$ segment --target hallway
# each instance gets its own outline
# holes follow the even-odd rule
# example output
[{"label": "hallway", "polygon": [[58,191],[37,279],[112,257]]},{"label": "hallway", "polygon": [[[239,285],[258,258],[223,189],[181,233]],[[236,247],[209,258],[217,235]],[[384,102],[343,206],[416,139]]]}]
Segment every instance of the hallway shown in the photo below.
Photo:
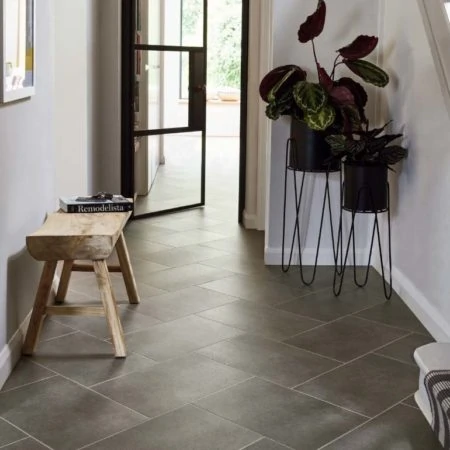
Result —
[{"label": "hallway", "polygon": [[[235,205],[216,202],[213,206],[129,224],[126,235],[142,300],[139,306],[128,306],[121,276],[112,274],[129,352],[127,360],[114,360],[104,318],[62,317],[46,321],[41,343],[35,357],[22,359],[0,394],[0,448],[9,450],[74,449],[119,450],[151,449],[158,450],[313,450],[321,448],[329,450],[436,450],[440,447],[412,398],[418,384],[418,371],[412,359],[412,350],[433,340],[398,297],[386,304],[378,277],[373,272],[369,288],[360,291],[348,282],[338,300],[331,292],[332,269],[322,267],[313,289],[300,286],[296,270],[284,275],[279,267],[266,267],[263,260],[264,233],[242,230],[235,222]],[[71,283],[69,301],[95,303],[96,283],[91,274],[76,274]]]}]

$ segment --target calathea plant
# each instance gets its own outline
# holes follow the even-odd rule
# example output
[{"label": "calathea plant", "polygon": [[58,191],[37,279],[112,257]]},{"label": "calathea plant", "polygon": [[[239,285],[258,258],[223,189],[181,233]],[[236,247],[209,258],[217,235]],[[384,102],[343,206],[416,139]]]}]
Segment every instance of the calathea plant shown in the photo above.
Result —
[{"label": "calathea plant", "polygon": [[315,39],[323,32],[326,16],[326,4],[324,0],[319,0],[316,11],[300,26],[298,33],[298,40],[302,43],[311,42],[317,71],[318,82],[307,81],[308,76],[306,71],[297,65],[284,65],[271,70],[262,80],[260,84],[260,96],[267,103],[266,114],[269,119],[276,120],[283,115],[291,116],[296,119],[304,121],[311,130],[325,130],[330,127],[336,132],[348,132],[361,129],[367,121],[364,111],[368,98],[366,91],[359,83],[349,77],[342,77],[336,80],[336,69],[340,66],[345,66],[354,74],[366,82],[379,87],[385,87],[389,81],[387,73],[374,64],[363,59],[375,49],[378,43],[378,38],[373,36],[360,35],[350,44],[337,50],[337,55],[330,73],[319,63],[315,43]]},{"label": "calathea plant", "polygon": [[377,164],[388,166],[396,164],[407,156],[407,149],[399,145],[389,145],[404,135],[400,134],[382,134],[390,122],[382,127],[370,130],[367,123],[366,129],[346,134],[331,135],[325,138],[327,142],[330,146],[334,157],[344,160],[344,162],[364,165]]}]

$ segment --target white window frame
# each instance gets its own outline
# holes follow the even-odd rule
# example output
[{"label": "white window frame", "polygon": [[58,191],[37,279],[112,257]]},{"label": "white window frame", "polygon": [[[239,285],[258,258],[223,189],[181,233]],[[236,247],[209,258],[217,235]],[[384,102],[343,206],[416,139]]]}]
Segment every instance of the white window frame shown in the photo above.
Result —
[{"label": "white window frame", "polygon": [[439,77],[440,82],[448,111],[450,116],[450,21],[448,18],[447,11],[443,0],[417,0],[422,13],[424,23]]}]

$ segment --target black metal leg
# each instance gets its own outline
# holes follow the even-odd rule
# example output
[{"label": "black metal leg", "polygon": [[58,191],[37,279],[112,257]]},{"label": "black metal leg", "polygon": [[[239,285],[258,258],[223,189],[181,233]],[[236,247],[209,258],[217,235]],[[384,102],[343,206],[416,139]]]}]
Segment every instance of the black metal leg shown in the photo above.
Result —
[{"label": "black metal leg", "polygon": [[[343,263],[340,275],[336,263],[333,285],[333,291],[336,296],[341,294],[344,276],[351,244],[352,244],[353,256],[354,282],[359,287],[366,287],[369,278],[370,266],[373,250],[375,235],[377,235],[380,260],[383,282],[383,288],[385,296],[389,301],[392,295],[392,257],[391,236],[390,203],[390,189],[388,183],[387,187],[388,197],[387,203],[388,225],[388,251],[389,273],[389,280],[388,289],[386,286],[386,281],[384,264],[379,223],[378,212],[373,208],[375,216],[367,265],[364,280],[362,283],[358,281],[356,269],[356,250],[355,223],[356,211],[352,211],[352,221],[346,249],[345,257]],[[358,193],[357,204],[358,206],[362,192],[367,188],[363,187]],[[341,220],[338,232],[342,233],[342,208],[341,210]],[[372,192],[368,192],[373,206],[374,204]],[[341,257],[342,259],[343,248],[341,245]],[[339,242],[337,248],[339,249]],[[337,279],[339,275],[339,282]]]},{"label": "black metal leg", "polygon": [[[302,250],[300,226],[300,210],[302,202],[306,175],[306,172],[302,172],[302,179],[299,193],[297,178],[297,172],[300,172],[289,167],[289,155],[290,147],[296,145],[295,139],[289,139],[286,148],[286,158],[283,209],[283,223],[282,246],[282,268],[283,272],[288,272],[292,264],[292,260],[296,241],[298,250],[299,260],[299,268],[301,281],[306,285],[309,286],[314,282],[317,271],[318,260],[325,216],[327,209],[329,216],[334,259],[336,267],[339,255],[339,250],[336,246],[342,245],[342,232],[338,233],[337,245],[335,240],[332,216],[331,203],[331,197],[329,183],[329,172],[326,172],[326,181],[322,205],[321,218],[317,243],[316,252],[312,275],[310,279],[306,280],[302,258]],[[289,171],[293,173],[294,194],[295,208],[295,224],[291,242],[289,258],[287,262],[285,260],[286,226],[287,188]],[[340,267],[342,267],[342,255],[341,262]]]}]

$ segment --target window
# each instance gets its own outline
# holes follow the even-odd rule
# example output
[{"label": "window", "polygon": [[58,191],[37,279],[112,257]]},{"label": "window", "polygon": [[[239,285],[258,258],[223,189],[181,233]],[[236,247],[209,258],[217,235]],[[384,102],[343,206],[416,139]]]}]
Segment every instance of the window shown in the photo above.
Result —
[{"label": "window", "polygon": [[[241,50],[242,28],[242,0],[217,0],[208,2],[208,31],[207,50],[208,54],[207,69],[208,96],[212,97],[220,91],[226,90],[231,91],[239,91],[241,81]],[[183,45],[194,45],[198,31],[203,29],[202,24],[203,17],[201,13],[203,9],[203,2],[199,0],[182,0],[182,18],[181,31]],[[182,74],[181,79],[181,98],[188,98],[187,87],[188,83],[187,76],[187,60],[181,63]]]}]

